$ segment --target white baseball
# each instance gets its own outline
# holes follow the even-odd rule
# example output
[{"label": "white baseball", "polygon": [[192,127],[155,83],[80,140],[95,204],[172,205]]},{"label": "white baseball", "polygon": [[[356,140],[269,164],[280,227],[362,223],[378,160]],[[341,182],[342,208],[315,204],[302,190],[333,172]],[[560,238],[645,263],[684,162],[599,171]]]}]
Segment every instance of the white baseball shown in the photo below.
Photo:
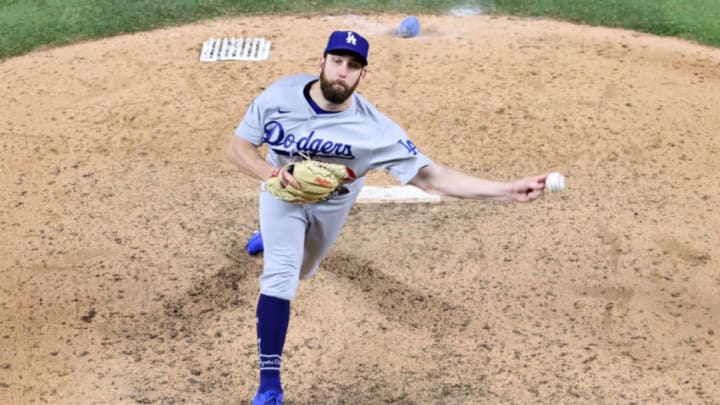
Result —
[{"label": "white baseball", "polygon": [[558,192],[563,190],[565,186],[565,179],[563,175],[558,172],[552,172],[547,176],[546,180],[545,185],[548,190],[552,192]]}]

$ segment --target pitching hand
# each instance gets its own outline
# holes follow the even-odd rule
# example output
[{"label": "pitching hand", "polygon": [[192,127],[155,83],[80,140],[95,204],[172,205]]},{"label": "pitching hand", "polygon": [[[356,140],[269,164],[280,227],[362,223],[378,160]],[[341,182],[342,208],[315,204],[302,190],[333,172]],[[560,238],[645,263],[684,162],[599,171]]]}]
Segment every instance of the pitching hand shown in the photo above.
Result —
[{"label": "pitching hand", "polygon": [[536,200],[544,195],[545,183],[547,176],[547,174],[536,176],[522,178],[513,182],[511,189],[511,195],[512,201],[519,202],[530,202]]}]

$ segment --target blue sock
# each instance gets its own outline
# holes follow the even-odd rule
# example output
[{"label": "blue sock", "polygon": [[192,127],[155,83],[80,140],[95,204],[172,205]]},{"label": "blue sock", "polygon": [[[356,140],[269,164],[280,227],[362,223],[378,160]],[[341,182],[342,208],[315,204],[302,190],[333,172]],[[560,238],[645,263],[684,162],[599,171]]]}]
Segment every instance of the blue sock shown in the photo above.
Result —
[{"label": "blue sock", "polygon": [[258,392],[264,392],[269,390],[282,391],[280,377],[281,359],[290,317],[290,301],[260,294],[257,308],[257,330],[260,373],[260,384]]}]

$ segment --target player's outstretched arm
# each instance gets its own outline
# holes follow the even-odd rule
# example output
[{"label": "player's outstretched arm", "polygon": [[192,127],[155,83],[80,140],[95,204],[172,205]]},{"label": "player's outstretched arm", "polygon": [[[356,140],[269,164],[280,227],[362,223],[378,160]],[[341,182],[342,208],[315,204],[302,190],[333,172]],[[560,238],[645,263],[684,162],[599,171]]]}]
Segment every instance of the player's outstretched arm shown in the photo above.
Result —
[{"label": "player's outstretched arm", "polygon": [[457,170],[434,163],[421,169],[418,173],[409,183],[431,194],[471,199],[486,199],[500,201],[529,202],[541,197],[544,193],[546,174],[518,179],[512,182],[500,182],[488,180],[466,174]]}]

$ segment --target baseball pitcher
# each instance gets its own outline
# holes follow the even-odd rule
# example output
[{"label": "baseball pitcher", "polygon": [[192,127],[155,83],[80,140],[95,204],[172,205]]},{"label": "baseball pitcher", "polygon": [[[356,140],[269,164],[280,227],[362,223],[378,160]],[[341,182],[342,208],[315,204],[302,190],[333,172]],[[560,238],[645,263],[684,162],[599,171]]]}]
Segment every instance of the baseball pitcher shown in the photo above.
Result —
[{"label": "baseball pitcher", "polygon": [[[283,351],[290,313],[290,304],[300,280],[312,276],[338,236],[361,189],[367,173],[372,170],[386,170],[402,184],[411,184],[429,193],[454,197],[503,201],[528,202],[541,198],[547,174],[523,178],[510,182],[496,182],[472,176],[436,163],[422,153],[397,123],[382,113],[355,91],[367,74],[369,43],[362,35],[352,31],[336,31],[331,34],[318,66],[318,75],[296,75],[282,78],[262,92],[251,104],[231,139],[228,149],[228,159],[245,174],[261,181],[259,201],[260,232],[264,249],[264,262],[257,308],[257,334],[260,376],[259,387],[252,404],[283,404],[283,391],[280,378]],[[257,148],[264,144],[269,148],[268,156],[262,157]]]}]

